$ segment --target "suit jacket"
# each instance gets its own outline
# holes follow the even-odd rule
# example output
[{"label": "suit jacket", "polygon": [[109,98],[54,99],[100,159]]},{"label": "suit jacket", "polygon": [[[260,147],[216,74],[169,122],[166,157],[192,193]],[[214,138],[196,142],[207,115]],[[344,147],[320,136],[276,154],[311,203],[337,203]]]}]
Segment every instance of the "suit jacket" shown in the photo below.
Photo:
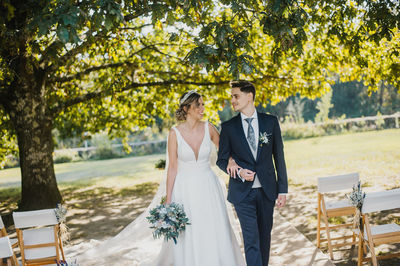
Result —
[{"label": "suit jacket", "polygon": [[[283,145],[279,123],[277,117],[270,115],[258,112],[259,133],[268,133],[268,144],[263,144],[259,138],[257,154],[257,159],[253,156],[244,133],[240,114],[221,124],[221,130],[217,164],[225,173],[228,163],[229,157],[231,156],[240,167],[255,171],[261,184],[263,190],[267,197],[272,201],[276,200],[278,193],[287,193],[288,189],[287,174],[284,156]],[[247,196],[252,188],[253,182],[243,182],[239,179],[230,178],[228,192],[228,201],[236,205]]]}]

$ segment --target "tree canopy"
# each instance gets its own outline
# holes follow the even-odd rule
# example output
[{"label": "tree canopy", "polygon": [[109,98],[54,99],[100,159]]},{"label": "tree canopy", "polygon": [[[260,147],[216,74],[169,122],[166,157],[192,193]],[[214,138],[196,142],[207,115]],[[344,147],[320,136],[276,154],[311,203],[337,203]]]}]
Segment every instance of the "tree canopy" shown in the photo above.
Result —
[{"label": "tree canopy", "polygon": [[[363,81],[373,92],[382,83],[388,83],[400,90],[400,11],[400,3],[396,1],[367,1],[335,0],[331,1],[253,0],[181,0],[159,1],[135,0],[126,1],[104,0],[5,0],[0,3],[0,119],[0,158],[14,149],[17,138],[20,152],[39,152],[42,146],[48,148],[35,156],[37,162],[43,162],[42,155],[53,149],[43,142],[45,133],[39,132],[41,128],[51,129],[58,128],[63,137],[104,130],[112,136],[124,137],[125,133],[153,123],[156,117],[169,117],[177,106],[177,98],[186,90],[196,88],[205,96],[208,114],[215,119],[218,110],[229,96],[226,90],[231,79],[247,79],[255,83],[258,90],[257,102],[266,105],[298,93],[313,98],[327,92],[335,81]],[[34,146],[21,150],[21,144],[28,135],[35,141]],[[28,156],[25,162],[33,159]]]}]

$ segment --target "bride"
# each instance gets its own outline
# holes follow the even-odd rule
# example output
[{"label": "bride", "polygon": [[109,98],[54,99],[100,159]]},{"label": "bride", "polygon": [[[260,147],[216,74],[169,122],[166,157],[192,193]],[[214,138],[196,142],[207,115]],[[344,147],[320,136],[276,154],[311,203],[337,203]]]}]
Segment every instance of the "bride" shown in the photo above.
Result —
[{"label": "bride", "polygon": [[[79,263],[83,265],[146,265],[169,266],[245,266],[244,260],[229,219],[223,187],[220,181],[211,168],[210,157],[214,144],[218,149],[219,133],[212,124],[202,121],[204,109],[204,103],[201,95],[195,91],[189,91],[180,97],[180,105],[175,117],[182,123],[170,130],[168,138],[167,153],[167,176],[166,185],[162,182],[156,195],[146,211],[116,236],[102,243],[90,242],[74,248],[78,250],[88,250],[78,256]],[[175,245],[172,241],[154,240],[145,218],[148,214],[148,210],[159,203],[161,196],[165,195],[164,188],[166,189],[166,203],[176,202],[182,204],[190,223],[184,232],[180,234]],[[229,212],[231,219],[234,216]]]},{"label": "bride", "polygon": [[245,265],[237,242],[230,226],[223,192],[218,179],[210,167],[209,158],[213,142],[218,148],[219,138],[219,133],[211,123],[200,121],[203,117],[204,105],[201,95],[194,91],[190,91],[183,95],[180,101],[180,106],[176,113],[177,120],[184,122],[171,129],[168,140],[168,150],[169,162],[167,174],[167,190],[166,203],[176,202],[182,204],[191,224],[179,238],[177,245],[173,247],[173,266],[179,266],[191,265],[196,266],[225,266]]}]

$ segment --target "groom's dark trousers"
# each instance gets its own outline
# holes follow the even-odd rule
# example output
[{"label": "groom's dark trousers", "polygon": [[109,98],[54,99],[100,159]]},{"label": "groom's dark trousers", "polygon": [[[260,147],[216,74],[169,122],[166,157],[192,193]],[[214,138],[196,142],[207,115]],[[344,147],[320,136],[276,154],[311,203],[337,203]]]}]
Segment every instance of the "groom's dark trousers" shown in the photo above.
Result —
[{"label": "groom's dark trousers", "polygon": [[229,158],[232,157],[240,167],[256,172],[258,178],[261,184],[261,188],[252,188],[253,182],[243,182],[239,179],[230,178],[228,193],[228,199],[234,206],[236,211],[242,228],[247,266],[267,266],[269,259],[271,235],[271,231],[273,223],[273,212],[276,199],[279,193],[287,193],[288,189],[287,176],[283,150],[283,144],[279,125],[277,117],[261,113],[257,113],[259,129],[259,133],[264,133],[268,134],[268,143],[263,143],[259,141],[256,159],[252,154],[244,133],[240,114],[230,120],[223,123],[221,129],[217,164],[225,173],[227,167]]}]

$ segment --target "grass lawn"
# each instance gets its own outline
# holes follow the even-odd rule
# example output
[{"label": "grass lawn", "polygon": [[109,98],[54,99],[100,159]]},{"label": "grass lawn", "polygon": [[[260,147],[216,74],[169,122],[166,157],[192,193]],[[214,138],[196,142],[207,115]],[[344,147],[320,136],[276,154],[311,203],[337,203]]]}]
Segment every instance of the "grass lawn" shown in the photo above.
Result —
[{"label": "grass lawn", "polygon": [[[398,188],[400,184],[400,129],[355,133],[298,140],[285,141],[285,153],[290,184],[287,207],[278,211],[308,238],[315,243],[316,213],[316,177],[353,172],[359,172],[367,191]],[[89,239],[103,239],[114,235],[123,228],[143,211],[150,201],[164,172],[154,168],[155,162],[164,157],[164,155],[147,156],[97,161],[57,164],[55,168],[57,180],[66,205],[69,211],[67,219],[71,232],[71,244],[77,243]],[[0,211],[1,215],[8,214],[16,208],[20,190],[20,177],[19,168],[0,170]],[[400,224],[400,212],[378,216],[374,219],[394,220]],[[345,252],[345,258],[334,262],[338,265],[356,265],[349,254]],[[391,260],[388,264],[382,261],[381,265],[391,265],[400,261]],[[216,170],[221,177],[228,178],[221,171]]]},{"label": "grass lawn", "polygon": [[287,163],[288,175],[293,183],[300,184],[316,185],[316,177],[340,174],[340,173],[359,172],[363,183],[368,183],[369,186],[381,186],[386,189],[400,186],[400,129],[392,129],[394,130],[377,131],[320,137],[301,140],[285,141],[285,154]]}]

